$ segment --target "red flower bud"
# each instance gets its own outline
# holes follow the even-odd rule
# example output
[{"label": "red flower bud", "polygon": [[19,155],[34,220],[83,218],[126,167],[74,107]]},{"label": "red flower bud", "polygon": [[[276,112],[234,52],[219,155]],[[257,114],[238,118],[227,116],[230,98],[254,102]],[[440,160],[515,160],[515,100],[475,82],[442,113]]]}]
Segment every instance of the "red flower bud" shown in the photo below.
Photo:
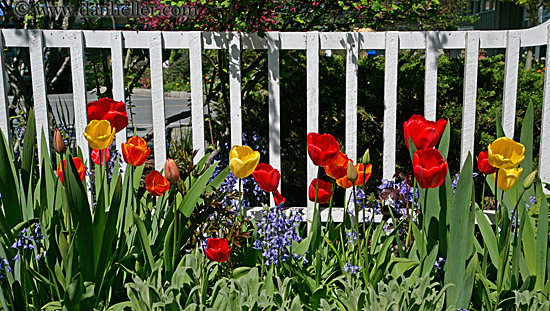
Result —
[{"label": "red flower bud", "polygon": [[106,120],[110,122],[112,128],[118,133],[128,125],[128,119],[126,111],[125,105],[122,101],[118,102],[108,98],[102,98],[98,100],[87,103],[87,111],[88,121],[97,120]]},{"label": "red flower bud", "polygon": [[[72,158],[78,173],[81,180],[82,181],[84,180],[86,171],[86,168],[83,163],[82,159],[75,157],[73,158]],[[64,184],[63,173],[65,166],[65,160],[63,160],[63,165],[61,165],[61,160],[58,164],[58,176],[63,186]]]},{"label": "red flower bud", "polygon": [[413,168],[415,177],[422,188],[435,188],[440,186],[445,180],[447,173],[447,163],[443,158],[438,149],[421,149],[414,152],[413,157]]},{"label": "red flower bud", "polygon": [[177,183],[180,179],[180,173],[176,164],[175,163],[172,159],[167,159],[165,164],[164,171],[166,177],[169,181],[173,183]]},{"label": "red flower bud", "polygon": [[316,166],[325,166],[331,163],[336,157],[340,151],[340,147],[339,143],[335,140],[333,136],[329,134],[325,134],[321,135],[317,133],[312,133],[307,134],[307,147],[308,153],[311,159]]},{"label": "red flower bud", "polygon": [[145,187],[149,192],[153,196],[160,196],[170,189],[170,182],[156,170],[153,170],[146,176],[145,181]]},{"label": "red flower bud", "polygon": [[483,151],[479,153],[477,165],[478,163],[478,170],[484,174],[486,175],[493,174],[497,171],[497,168],[492,166],[489,162],[488,157],[488,151]]},{"label": "red flower bud", "polygon": [[62,137],[60,131],[57,129],[55,129],[54,133],[53,142],[53,146],[55,151],[60,154],[64,154],[65,153],[67,148],[63,138]]},{"label": "red flower bud", "polygon": [[[110,158],[110,153],[108,149],[108,148],[100,150],[97,149],[93,149],[91,153],[91,158],[94,164],[101,165],[104,163],[106,163]],[[100,157],[100,152],[101,150],[101,160]]]},{"label": "red flower bud", "polygon": [[[332,192],[332,184],[328,182],[321,180],[319,180],[317,199],[317,203],[322,204],[328,203],[333,193]],[[309,187],[309,200],[313,202],[315,202],[315,197],[317,181],[317,178],[314,178]]]},{"label": "red flower bud", "polygon": [[408,149],[409,147],[409,137],[411,138],[417,150],[418,149],[426,149],[435,147],[444,131],[446,127],[447,121],[443,119],[441,119],[436,122],[426,120],[423,115],[413,115],[408,121],[404,122],[404,133],[405,143]]},{"label": "red flower bud", "polygon": [[257,165],[255,170],[252,174],[254,178],[260,187],[262,189],[267,192],[272,192],[277,190],[279,184],[280,178],[280,174],[278,170],[273,168],[270,164],[261,163]]},{"label": "red flower bud", "polygon": [[206,255],[209,260],[219,262],[226,262],[230,255],[232,248],[228,248],[228,241],[224,238],[208,238],[207,241],[207,245],[204,250]]}]

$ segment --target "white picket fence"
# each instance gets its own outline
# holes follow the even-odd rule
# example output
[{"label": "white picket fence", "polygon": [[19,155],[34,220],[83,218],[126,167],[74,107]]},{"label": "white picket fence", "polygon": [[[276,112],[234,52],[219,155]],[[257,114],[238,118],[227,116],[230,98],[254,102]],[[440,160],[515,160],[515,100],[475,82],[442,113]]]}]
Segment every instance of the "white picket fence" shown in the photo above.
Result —
[{"label": "white picket fence", "polygon": [[[357,160],[357,116],[358,64],[359,50],[385,50],[383,178],[391,178],[395,169],[396,135],[397,95],[398,51],[409,49],[425,50],[425,96],[424,115],[433,121],[437,115],[437,61],[440,49],[465,49],[465,59],[461,149],[461,164],[474,147],[474,139],[479,49],[506,48],[506,54],[502,120],[505,134],[511,138],[514,132],[520,47],[550,45],[550,22],[528,29],[499,31],[399,32],[270,32],[263,38],[255,34],[231,32],[224,33],[202,32],[161,32],[61,30],[31,30],[1,29],[0,50],[8,47],[29,48],[37,132],[48,132],[44,62],[44,48],[70,48],[75,120],[76,144],[85,151],[89,147],[82,134],[87,123],[86,110],[87,96],[85,84],[85,48],[109,49],[112,57],[113,95],[115,100],[124,100],[123,48],[149,49],[150,57],[155,168],[159,170],[163,168],[166,157],[166,144],[162,60],[163,49],[189,49],[193,148],[199,150],[198,158],[204,155],[205,149],[203,109],[203,74],[201,54],[203,49],[229,49],[231,144],[242,145],[241,74],[241,53],[243,49],[268,49],[269,131],[269,164],[281,171],[280,141],[281,137],[280,114],[279,50],[307,50],[307,132],[317,132],[319,125],[319,50],[346,50],[346,116],[345,151],[351,159]],[[550,183],[550,70],[546,70],[545,77],[539,169],[542,180]],[[8,134],[6,73],[4,55],[0,53],[0,103],[0,128]],[[302,159],[307,162],[307,181],[316,177],[316,168],[309,159]],[[116,135],[116,145],[119,150],[126,137],[123,130]],[[311,218],[312,203],[308,201],[307,218]],[[341,218],[341,211],[334,215],[336,222]],[[89,162],[89,154],[84,151],[84,161]],[[547,49],[547,59],[550,59],[550,49]]]}]

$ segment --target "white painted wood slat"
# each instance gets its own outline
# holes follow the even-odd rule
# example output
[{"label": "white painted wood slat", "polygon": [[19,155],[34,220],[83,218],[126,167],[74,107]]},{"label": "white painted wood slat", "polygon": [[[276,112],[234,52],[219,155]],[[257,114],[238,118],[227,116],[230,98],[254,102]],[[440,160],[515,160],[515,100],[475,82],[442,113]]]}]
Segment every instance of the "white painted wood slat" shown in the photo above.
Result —
[{"label": "white painted wood slat", "polygon": [[[345,152],[349,158],[353,160],[355,165],[358,163],[357,154],[357,125],[358,77],[358,59],[359,55],[358,50],[358,32],[352,32],[347,34],[346,38],[347,42],[346,51],[346,100],[345,117],[346,121],[345,130]],[[351,195],[351,188],[346,190],[345,202],[348,202],[348,200]]]},{"label": "white painted wood slat", "polygon": [[194,160],[196,164],[205,154],[204,131],[203,85],[202,70],[202,39],[201,32],[192,32],[189,55],[190,59],[190,69],[191,99],[192,109],[191,107],[192,130],[192,135],[193,149],[198,151],[197,155]]},{"label": "white painted wood slat", "polygon": [[[539,167],[541,180],[545,182],[550,182],[550,70],[545,70],[545,75],[543,91],[542,122],[541,123],[540,151],[539,160]],[[546,60],[550,60],[550,24],[548,25],[547,40],[547,45]]]},{"label": "white painted wood slat", "polygon": [[[73,90],[73,104],[75,125],[76,145],[82,152],[82,160],[88,168],[92,168],[92,163],[90,160],[90,149],[87,141],[83,135],[87,124],[87,95],[85,79],[85,60],[84,37],[82,31],[78,30],[70,32],[69,41],[71,61],[71,67]],[[92,202],[91,192],[87,191],[88,202]],[[91,185],[90,176],[86,175],[85,178],[87,184]],[[90,213],[93,214],[93,205],[89,203],[90,207]]]},{"label": "white painted wood slat", "polygon": [[154,151],[155,169],[160,172],[164,167],[166,159],[166,141],[165,118],[165,106],[163,86],[164,84],[163,76],[162,41],[162,37],[160,32],[151,32],[149,40],[150,50],[151,87],[152,109],[154,140]]},{"label": "white painted wood slat", "polygon": [[429,31],[431,32],[426,32],[426,45],[425,68],[424,109],[424,117],[428,120],[436,121],[437,85],[438,57],[438,50],[440,45],[438,32]]},{"label": "white painted wood slat", "polygon": [[504,89],[502,113],[502,123],[504,132],[507,137],[513,138],[514,134],[516,102],[517,94],[518,71],[520,52],[520,32],[516,31],[507,31],[507,37],[505,63],[504,85]]},{"label": "white painted wood slat", "polygon": [[[29,47],[31,71],[34,106],[34,110],[36,121],[37,138],[38,150],[41,150],[41,146],[42,142],[41,138],[43,132],[45,139],[48,156],[50,152],[49,132],[47,112],[47,92],[45,75],[44,60],[44,44],[41,30],[29,30]],[[41,165],[42,157],[38,157]]]},{"label": "white painted wood slat", "polygon": [[86,107],[87,103],[87,99],[85,77],[85,71],[84,73],[85,63],[84,38],[81,31],[73,31],[69,38],[70,46],[71,66],[73,90],[73,104],[75,125],[76,141],[77,147],[81,149],[84,163],[91,168],[90,151],[88,143],[83,134],[88,123],[87,116],[87,111]]},{"label": "white painted wood slat", "polygon": [[[319,133],[319,53],[320,41],[318,32],[309,32],[307,36],[306,67],[307,71],[306,81],[307,85],[307,112],[306,135],[311,132]],[[309,185],[313,179],[317,177],[317,167],[314,165],[307,152],[307,144],[306,146],[307,175],[305,193],[306,197],[307,207],[311,209],[314,207],[314,202],[309,201]],[[307,219],[312,219],[312,215],[305,215],[311,217]]]},{"label": "white painted wood slat", "polygon": [[238,145],[242,145],[242,126],[241,85],[241,45],[240,34],[237,32],[233,32],[231,36],[231,40],[229,44],[229,72],[230,94],[230,106],[231,146]]},{"label": "white painted wood slat", "polygon": [[281,44],[279,34],[278,32],[270,32],[267,34],[268,42],[268,82],[269,104],[269,164],[276,169],[282,174],[281,166],[280,143],[281,139],[280,118],[280,87],[279,80],[280,76],[279,65],[279,57]]},{"label": "white painted wood slat", "polygon": [[391,179],[395,173],[396,149],[396,136],[397,126],[396,122],[397,110],[397,87],[398,65],[399,35],[397,32],[387,32],[385,40],[386,44],[385,59],[385,73],[384,96],[384,124],[383,128],[384,134],[383,159],[383,179]]},{"label": "white painted wood slat", "polygon": [[4,135],[9,146],[11,146],[11,132],[9,128],[9,115],[8,104],[9,104],[7,95],[9,91],[8,78],[7,71],[5,65],[5,57],[3,52],[4,48],[3,37],[0,31],[0,129]]},{"label": "white painted wood slat", "polygon": [[460,162],[461,168],[470,152],[474,158],[474,148],[475,128],[476,110],[477,88],[478,69],[479,41],[480,37],[478,32],[468,32],[466,36],[466,47],[465,56],[464,79],[463,98],[462,121],[461,155]]},{"label": "white painted wood slat", "polygon": [[[111,44],[111,50],[113,89],[113,99],[116,101],[120,101],[125,102],[125,86],[124,79],[123,56],[123,50],[122,33],[119,31],[111,32],[110,42]],[[120,168],[125,172],[126,164],[122,159],[122,149],[121,144],[127,142],[127,128],[117,133],[115,139],[116,150],[118,151]]]}]

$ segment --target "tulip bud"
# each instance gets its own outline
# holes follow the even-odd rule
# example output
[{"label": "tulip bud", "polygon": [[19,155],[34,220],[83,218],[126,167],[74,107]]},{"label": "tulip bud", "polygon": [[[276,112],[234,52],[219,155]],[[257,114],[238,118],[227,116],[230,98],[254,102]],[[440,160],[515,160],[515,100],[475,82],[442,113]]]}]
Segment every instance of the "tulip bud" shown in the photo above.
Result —
[{"label": "tulip bud", "polygon": [[53,140],[53,146],[55,151],[60,154],[64,154],[65,153],[67,148],[59,130],[57,129],[55,129]]},{"label": "tulip bud", "polygon": [[347,177],[349,181],[354,182],[358,179],[358,172],[352,161],[351,160],[348,162],[347,173]]},{"label": "tulip bud", "polygon": [[171,159],[167,159],[166,161],[164,170],[165,176],[169,181],[173,183],[177,183],[180,179],[180,173],[175,162]]},{"label": "tulip bud", "polygon": [[368,148],[367,148],[363,156],[362,161],[363,164],[366,165],[370,164],[370,153]]},{"label": "tulip bud", "polygon": [[524,180],[523,185],[524,189],[528,189],[532,185],[535,180],[536,176],[538,172],[538,170],[535,170],[527,176]]}]

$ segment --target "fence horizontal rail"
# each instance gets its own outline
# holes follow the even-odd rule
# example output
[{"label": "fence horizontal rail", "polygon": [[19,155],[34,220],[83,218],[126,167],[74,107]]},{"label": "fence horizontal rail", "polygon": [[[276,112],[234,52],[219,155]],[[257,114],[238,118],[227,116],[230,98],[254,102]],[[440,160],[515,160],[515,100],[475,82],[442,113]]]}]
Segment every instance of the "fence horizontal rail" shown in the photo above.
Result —
[{"label": "fence horizontal rail", "polygon": [[[152,81],[151,85],[155,168],[161,170],[166,158],[166,148],[162,51],[168,49],[189,49],[190,63],[192,139],[193,148],[199,150],[198,159],[205,153],[203,103],[203,80],[202,51],[210,49],[227,49],[229,53],[230,114],[231,118],[230,131],[232,144],[242,144],[242,109],[241,52],[247,49],[266,49],[268,62],[269,122],[269,163],[281,172],[280,86],[279,81],[280,50],[305,50],[307,57],[307,132],[319,131],[319,50],[346,50],[346,92],[345,107],[346,117],[345,152],[355,161],[357,156],[357,134],[358,86],[361,82],[358,76],[359,50],[384,50],[385,60],[383,178],[390,179],[395,171],[397,121],[398,51],[410,49],[426,50],[424,115],[433,121],[437,116],[437,62],[440,49],[465,49],[464,89],[461,146],[461,164],[469,152],[473,153],[476,114],[478,55],[480,49],[497,48],[506,49],[506,54],[502,120],[505,133],[510,138],[514,133],[520,49],[525,47],[549,45],[550,39],[549,22],[529,29],[498,31],[386,32],[268,32],[264,38],[256,34],[232,32],[160,32],[69,30],[33,30],[1,29],[0,48],[29,48],[37,132],[48,132],[44,48],[70,48],[77,145],[84,151],[89,150],[82,136],[87,120],[85,109],[87,98],[85,78],[85,49],[111,49],[114,100],[125,99],[123,61],[124,49],[149,49]],[[539,168],[542,181],[550,182],[550,76],[548,69],[545,74]],[[0,58],[0,112],[0,128],[8,134],[7,96],[5,58],[4,54]],[[316,175],[317,169],[308,158],[307,177],[311,181]],[[116,135],[117,149],[127,139],[124,132]],[[89,152],[83,152],[84,160],[89,164]],[[308,212],[312,209],[314,203],[308,202]],[[550,60],[550,48],[546,57]],[[350,194],[347,190],[346,201]]]}]

